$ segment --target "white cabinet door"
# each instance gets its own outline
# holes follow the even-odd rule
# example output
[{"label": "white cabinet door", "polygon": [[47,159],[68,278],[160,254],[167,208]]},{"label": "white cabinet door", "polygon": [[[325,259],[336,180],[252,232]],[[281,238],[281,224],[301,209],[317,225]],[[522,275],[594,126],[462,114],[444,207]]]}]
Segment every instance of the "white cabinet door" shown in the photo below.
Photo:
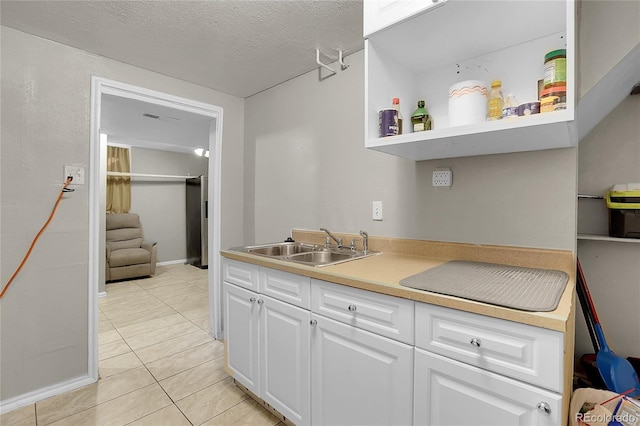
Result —
[{"label": "white cabinet door", "polygon": [[318,315],[312,314],[311,343],[312,425],[412,425],[413,365],[413,347]]},{"label": "white cabinet door", "polygon": [[447,0],[365,0],[363,7],[363,33],[364,37],[374,33],[418,14],[436,6],[443,4]]},{"label": "white cabinet door", "polygon": [[260,343],[258,322],[259,306],[257,302],[258,294],[227,282],[223,282],[223,293],[225,313],[226,341],[227,358],[229,367],[233,372],[233,377],[255,394],[259,394],[260,385],[259,366],[259,347]]},{"label": "white cabinet door", "polygon": [[415,424],[431,426],[549,426],[562,424],[562,395],[551,392],[428,352],[415,348],[415,387],[414,416]]},{"label": "white cabinet door", "polygon": [[261,294],[258,302],[262,301],[260,309],[261,353],[261,391],[259,395],[281,413],[297,425],[310,424],[310,312]]}]

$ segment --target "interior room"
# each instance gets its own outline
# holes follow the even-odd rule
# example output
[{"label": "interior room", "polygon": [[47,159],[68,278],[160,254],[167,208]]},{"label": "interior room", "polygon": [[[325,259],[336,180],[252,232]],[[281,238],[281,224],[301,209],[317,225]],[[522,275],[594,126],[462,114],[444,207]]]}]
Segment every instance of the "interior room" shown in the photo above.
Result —
[{"label": "interior room", "polygon": [[[640,2],[599,0],[544,2],[556,12],[552,17],[535,2],[410,1],[395,9],[374,1],[58,2],[1,0],[0,277],[0,423],[5,424],[265,424],[468,424],[470,410],[461,409],[460,400],[475,408],[474,424],[576,425],[584,401],[613,417],[621,400],[635,410],[640,338],[640,232],[635,230],[640,192]],[[126,177],[130,183],[130,213],[138,213],[144,237],[156,243],[156,269],[141,276],[107,280],[107,177]],[[487,121],[492,81],[501,80],[504,100],[512,93],[523,103],[541,104],[550,53],[562,49],[566,75],[558,76],[565,100],[552,99],[554,111]],[[537,281],[505,303],[506,290],[487,295],[501,280],[472,287],[479,270],[463,276],[458,262],[511,268],[507,271],[557,278],[549,292]],[[461,82],[480,81],[481,121],[455,126],[449,86]],[[470,37],[474,13],[490,14],[518,34],[508,42],[500,31],[482,30],[483,37]],[[206,205],[193,214],[187,210],[187,183],[206,176]],[[108,146],[128,149],[129,171],[108,171]],[[189,252],[188,223],[199,215],[201,247],[198,261]],[[403,121],[401,133],[380,137],[384,110]],[[431,130],[416,129],[421,101],[431,117]],[[619,237],[610,226],[615,213],[631,231]],[[453,33],[453,17],[471,29]],[[544,308],[531,307],[540,298],[552,301]],[[444,288],[420,287],[431,278]],[[444,271],[444,282],[424,275]],[[612,352],[604,351],[599,326]]]}]

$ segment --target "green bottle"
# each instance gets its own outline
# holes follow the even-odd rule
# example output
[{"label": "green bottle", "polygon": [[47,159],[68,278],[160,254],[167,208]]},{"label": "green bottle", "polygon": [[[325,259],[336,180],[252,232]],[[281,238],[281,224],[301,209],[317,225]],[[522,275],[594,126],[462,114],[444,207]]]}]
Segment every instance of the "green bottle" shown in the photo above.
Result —
[{"label": "green bottle", "polygon": [[419,100],[417,104],[418,108],[415,110],[411,116],[411,120],[413,127],[413,132],[416,132],[430,130],[432,129],[432,120],[425,107],[425,100]]}]

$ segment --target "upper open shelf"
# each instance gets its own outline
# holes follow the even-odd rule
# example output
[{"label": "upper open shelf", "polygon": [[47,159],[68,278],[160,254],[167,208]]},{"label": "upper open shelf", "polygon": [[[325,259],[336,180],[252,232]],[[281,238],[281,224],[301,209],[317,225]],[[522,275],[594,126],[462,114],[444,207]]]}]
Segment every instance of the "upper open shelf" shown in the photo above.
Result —
[{"label": "upper open shelf", "polygon": [[[430,8],[370,35],[365,43],[365,147],[416,160],[468,156],[572,147],[578,143],[574,120],[575,90],[574,1],[518,1],[448,0],[444,4]],[[503,94],[514,93],[520,103],[538,100],[538,81],[544,77],[544,54],[560,48],[567,49],[567,110],[493,122],[485,122],[467,126],[449,127],[448,90],[451,85],[464,80],[482,80],[489,86],[492,80],[502,80]],[[400,98],[405,133],[398,136],[379,138],[378,111],[389,108],[393,97]],[[424,99],[434,122],[432,131],[410,133],[410,117],[419,99]]]}]

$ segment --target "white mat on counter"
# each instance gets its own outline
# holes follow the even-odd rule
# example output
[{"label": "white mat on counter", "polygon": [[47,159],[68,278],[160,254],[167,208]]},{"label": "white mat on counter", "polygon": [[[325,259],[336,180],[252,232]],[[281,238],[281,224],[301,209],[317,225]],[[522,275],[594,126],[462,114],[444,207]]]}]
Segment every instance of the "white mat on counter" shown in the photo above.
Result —
[{"label": "white mat on counter", "polygon": [[454,260],[435,267],[401,280],[399,285],[436,293],[459,297],[476,301],[527,311],[552,311],[556,309],[569,277],[567,273],[561,271],[529,268],[497,264]]}]

